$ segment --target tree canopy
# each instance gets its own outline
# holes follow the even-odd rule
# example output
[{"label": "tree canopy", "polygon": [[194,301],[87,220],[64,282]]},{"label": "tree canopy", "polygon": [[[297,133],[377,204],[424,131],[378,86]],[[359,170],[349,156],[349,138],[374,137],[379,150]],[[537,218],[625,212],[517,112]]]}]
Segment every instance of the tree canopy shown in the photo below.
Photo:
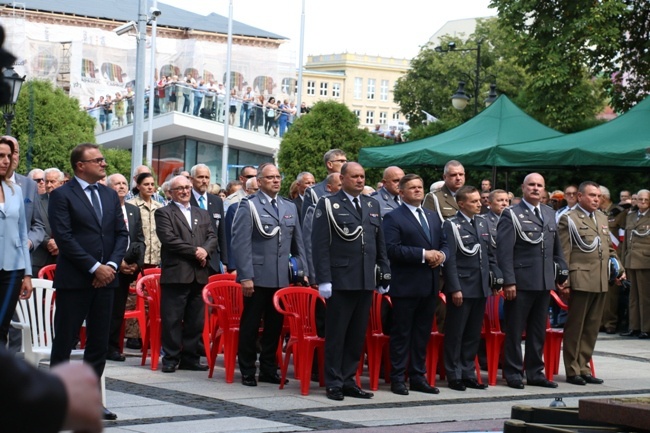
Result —
[{"label": "tree canopy", "polygon": [[365,130],[359,128],[359,122],[355,114],[344,105],[334,101],[320,101],[315,104],[309,113],[298,118],[283,138],[278,154],[278,161],[280,168],[286,179],[283,183],[282,193],[288,192],[290,184],[300,172],[307,171],[311,172],[318,181],[324,178],[327,174],[323,161],[323,155],[330,149],[338,148],[346,151],[348,161],[356,160],[361,147],[383,144],[387,141],[377,137]]}]

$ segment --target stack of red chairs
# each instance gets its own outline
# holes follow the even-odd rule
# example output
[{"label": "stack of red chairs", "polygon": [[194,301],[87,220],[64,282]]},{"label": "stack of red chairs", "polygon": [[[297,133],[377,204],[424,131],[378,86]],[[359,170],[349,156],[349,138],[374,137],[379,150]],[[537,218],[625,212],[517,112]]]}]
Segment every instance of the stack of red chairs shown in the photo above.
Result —
[{"label": "stack of red chairs", "polygon": [[384,333],[381,314],[383,300],[385,299],[392,308],[392,304],[388,295],[383,295],[373,290],[373,297],[366,334],[365,349],[362,354],[357,373],[357,383],[360,387],[360,376],[363,370],[365,354],[367,355],[368,369],[370,384],[370,390],[377,390],[382,361],[384,364],[384,379],[386,383],[390,383],[390,361],[389,344],[390,336]]},{"label": "stack of red chairs", "polygon": [[[212,377],[214,365],[216,361],[216,354],[223,352],[223,343],[220,338],[223,332],[219,327],[217,307],[208,290],[204,287],[202,294],[205,303],[204,314],[204,327],[202,337],[204,345],[206,358],[209,366],[213,367],[209,374],[210,379]],[[215,274],[210,276],[208,282],[210,283],[218,281],[235,281],[237,275],[233,274]]]},{"label": "stack of red chairs", "polygon": [[492,386],[496,385],[499,362],[505,339],[505,334],[501,329],[499,314],[500,301],[504,297],[501,295],[492,295],[487,298],[483,332],[486,345],[488,373],[488,384]]},{"label": "stack of red chairs", "polygon": [[160,273],[155,273],[143,277],[138,280],[136,284],[136,292],[139,298],[141,298],[148,303],[148,326],[141,330],[143,337],[142,359],[141,365],[145,364],[149,349],[151,350],[151,370],[157,370],[161,348],[161,337],[160,288]]}]

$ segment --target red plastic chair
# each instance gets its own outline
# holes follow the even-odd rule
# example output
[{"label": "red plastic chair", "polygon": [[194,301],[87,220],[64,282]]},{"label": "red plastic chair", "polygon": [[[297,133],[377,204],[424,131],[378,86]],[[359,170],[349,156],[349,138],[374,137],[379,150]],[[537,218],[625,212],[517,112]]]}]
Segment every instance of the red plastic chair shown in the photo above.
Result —
[{"label": "red plastic chair", "polygon": [[367,356],[368,368],[368,372],[370,383],[370,390],[376,391],[378,388],[382,360],[384,364],[384,377],[385,383],[390,383],[390,354],[388,348],[390,337],[383,332],[383,325],[381,320],[382,300],[386,299],[392,309],[392,304],[388,295],[383,295],[373,290],[373,297],[366,334],[365,349],[362,354],[357,373],[357,385],[360,385],[360,375],[363,370],[365,354]]},{"label": "red plastic chair", "polygon": [[38,278],[53,281],[55,276],[56,264],[51,264],[43,267],[39,270],[38,274]]},{"label": "red plastic chair", "polygon": [[136,292],[139,298],[147,301],[148,305],[148,327],[143,336],[143,344],[141,365],[145,365],[146,359],[151,348],[151,370],[157,370],[161,348],[161,323],[160,300],[161,291],[160,288],[160,274],[154,273],[143,277],[136,282]]},{"label": "red plastic chair", "polygon": [[484,335],[486,346],[488,374],[488,384],[492,386],[496,385],[499,362],[505,339],[505,334],[501,329],[499,314],[500,301],[503,295],[489,295],[486,304],[486,310],[484,318]]},{"label": "red plastic chair", "polygon": [[[147,328],[147,314],[146,310],[145,299],[138,296],[136,299],[136,304],[133,310],[126,310],[124,315],[119,342],[120,344],[120,352],[123,352],[125,325],[127,319],[137,319],[142,340],[145,340]],[[138,276],[135,283],[144,276],[150,275],[161,274],[161,268],[157,267],[152,268],[145,268]],[[136,290],[130,286],[129,291],[135,294]]]},{"label": "red plastic chair", "polygon": [[[224,357],[224,364],[226,375],[226,382],[231,384],[234,380],[234,375],[238,345],[241,315],[244,307],[244,303],[241,285],[233,281],[216,281],[206,285],[204,289],[204,301],[211,307],[215,307],[218,318],[219,331],[216,331],[209,336],[214,338],[210,344],[205,346],[206,354],[210,351],[210,357],[206,356],[210,368],[208,377],[212,377],[217,354],[222,346]],[[220,342],[216,342],[217,332],[220,333]]]},{"label": "red plastic chair", "polygon": [[[427,347],[426,361],[427,377],[430,386],[435,386],[437,371],[440,371],[440,379],[442,380],[446,377],[444,366],[442,363],[442,357],[439,355],[443,353],[444,334],[438,330],[437,321],[435,316],[432,323],[432,329]],[[446,297],[443,293],[439,293],[439,296],[443,303],[446,303]]]},{"label": "red plastic chair", "polygon": [[311,288],[299,287],[287,287],[276,291],[273,300],[276,310],[289,319],[290,337],[285,350],[285,358],[281,368],[282,381],[279,388],[283,390],[291,353],[294,357],[294,367],[301,384],[301,394],[308,396],[309,392],[314,351],[318,351],[319,378],[320,386],[324,386],[324,338],[318,336],[316,328],[316,303],[325,301],[319,296],[318,291]]},{"label": "red plastic chair", "polygon": [[[544,348],[544,358],[546,378],[549,380],[553,380],[554,376],[559,373],[560,355],[564,330],[561,328],[551,328],[550,324],[550,320],[547,321],[546,338]],[[553,289],[550,293],[552,298],[563,311],[568,311],[568,306]],[[589,362],[592,376],[596,377],[593,357]]]},{"label": "red plastic chair", "polygon": [[209,278],[208,283],[210,283],[218,281],[235,281],[236,279],[236,274],[232,273],[227,273],[225,274],[218,274],[210,275]]}]

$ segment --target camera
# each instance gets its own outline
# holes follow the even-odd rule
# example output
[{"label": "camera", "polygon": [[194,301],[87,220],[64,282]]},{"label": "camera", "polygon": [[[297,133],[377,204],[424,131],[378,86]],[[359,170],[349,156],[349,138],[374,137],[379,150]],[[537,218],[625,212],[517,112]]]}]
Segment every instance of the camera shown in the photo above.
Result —
[{"label": "camera", "polygon": [[114,32],[119,36],[130,32],[131,31],[137,31],[137,27],[135,21],[130,21],[114,29]]},{"label": "camera", "polygon": [[160,17],[162,13],[160,9],[153,7],[151,7],[149,11],[151,16],[155,18]]}]

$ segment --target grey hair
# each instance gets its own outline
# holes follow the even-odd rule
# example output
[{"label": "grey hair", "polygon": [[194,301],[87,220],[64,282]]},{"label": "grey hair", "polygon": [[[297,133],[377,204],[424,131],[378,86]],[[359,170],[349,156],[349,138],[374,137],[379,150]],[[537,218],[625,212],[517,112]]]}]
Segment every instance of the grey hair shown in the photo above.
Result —
[{"label": "grey hair", "polygon": [[64,179],[64,173],[60,170],[57,168],[49,168],[44,170],[44,175],[46,176],[50,173],[56,173],[58,176],[58,180],[62,182]]},{"label": "grey hair", "polygon": [[190,170],[190,175],[191,177],[195,177],[197,168],[198,169],[207,169],[210,176],[211,176],[211,171],[209,167],[206,165],[201,163],[193,166]]}]

